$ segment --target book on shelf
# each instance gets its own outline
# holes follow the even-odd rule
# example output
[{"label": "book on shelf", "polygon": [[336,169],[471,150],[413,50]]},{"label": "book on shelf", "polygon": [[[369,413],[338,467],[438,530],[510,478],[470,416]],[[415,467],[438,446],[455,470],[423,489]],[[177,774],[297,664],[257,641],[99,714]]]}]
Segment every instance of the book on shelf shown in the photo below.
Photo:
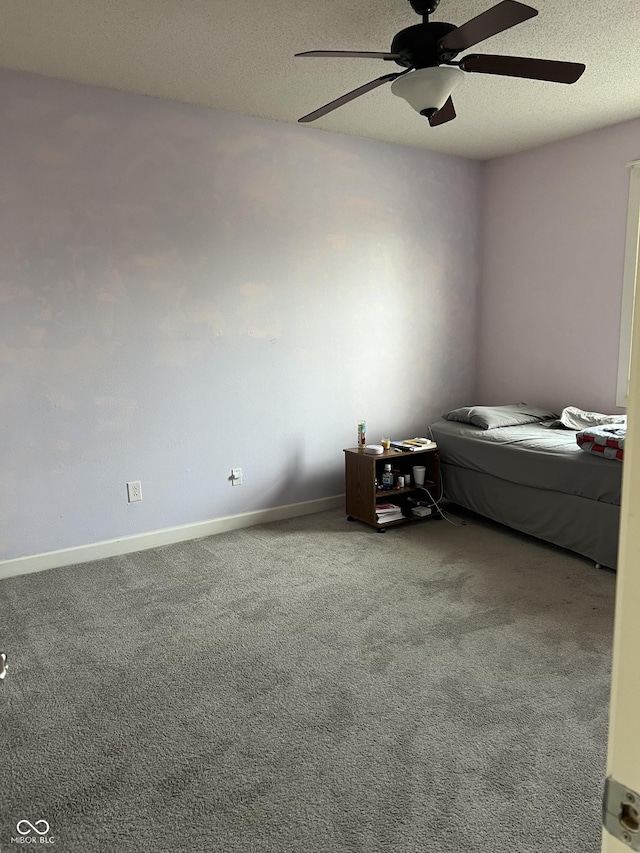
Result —
[{"label": "book on shelf", "polygon": [[404,520],[405,516],[401,512],[397,514],[393,513],[386,514],[376,517],[377,524],[384,524],[389,523],[393,521]]},{"label": "book on shelf", "polygon": [[401,520],[405,518],[400,507],[395,504],[378,504],[376,507],[376,520],[378,524],[388,523],[392,521]]},{"label": "book on shelf", "polygon": [[400,508],[397,504],[389,503],[384,503],[380,504],[376,504],[376,514],[385,514],[391,512],[396,512],[401,511]]},{"label": "book on shelf", "polygon": [[433,449],[437,446],[435,442],[427,438],[419,438],[407,439],[405,440],[391,441],[391,447],[397,449],[404,451],[415,451]]}]

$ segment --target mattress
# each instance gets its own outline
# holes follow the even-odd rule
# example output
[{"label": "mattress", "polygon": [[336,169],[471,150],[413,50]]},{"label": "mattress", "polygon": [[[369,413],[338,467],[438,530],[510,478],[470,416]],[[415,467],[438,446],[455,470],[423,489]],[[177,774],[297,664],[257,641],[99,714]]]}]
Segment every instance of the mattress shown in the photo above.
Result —
[{"label": "mattress", "polygon": [[449,465],[487,474],[505,481],[533,488],[571,495],[619,506],[621,497],[622,466],[617,462],[586,453],[577,445],[575,431],[551,429],[539,423],[484,430],[466,424],[442,420],[431,425],[432,434],[440,449],[442,461]]}]

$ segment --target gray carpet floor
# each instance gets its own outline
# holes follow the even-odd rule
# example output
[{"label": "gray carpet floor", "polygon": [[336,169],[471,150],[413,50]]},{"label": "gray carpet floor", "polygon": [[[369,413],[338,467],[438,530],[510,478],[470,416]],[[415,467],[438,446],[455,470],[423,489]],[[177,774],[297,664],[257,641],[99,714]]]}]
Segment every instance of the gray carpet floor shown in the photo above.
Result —
[{"label": "gray carpet floor", "polygon": [[588,561],[465,513],[466,527],[432,519],[379,534],[332,511],[125,556],[0,581],[0,648],[9,653],[10,672],[1,687],[0,849],[11,850],[18,820],[47,820],[57,851],[205,851],[255,853],[450,853],[599,852],[601,792],[604,779],[615,573],[597,569]]}]

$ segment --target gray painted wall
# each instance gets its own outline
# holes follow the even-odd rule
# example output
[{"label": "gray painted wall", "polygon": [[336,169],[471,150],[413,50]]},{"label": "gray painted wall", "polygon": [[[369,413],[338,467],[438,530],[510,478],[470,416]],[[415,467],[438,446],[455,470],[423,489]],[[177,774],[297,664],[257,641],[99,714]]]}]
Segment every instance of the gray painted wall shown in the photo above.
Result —
[{"label": "gray painted wall", "polygon": [[[343,491],[343,447],[354,445],[358,418],[367,419],[369,440],[420,433],[443,411],[468,400],[474,388],[479,206],[481,163],[14,72],[0,72],[2,210],[0,235],[0,559],[40,553],[253,510],[334,495]],[[143,502],[127,505],[125,482],[142,480]],[[231,467],[243,467],[244,485],[233,489],[228,481]]]}]

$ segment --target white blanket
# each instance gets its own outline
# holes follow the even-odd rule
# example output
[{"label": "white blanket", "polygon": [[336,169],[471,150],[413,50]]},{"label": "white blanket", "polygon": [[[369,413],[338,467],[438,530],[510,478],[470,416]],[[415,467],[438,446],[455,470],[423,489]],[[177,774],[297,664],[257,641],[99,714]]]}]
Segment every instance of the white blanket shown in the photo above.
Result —
[{"label": "white blanket", "polygon": [[549,424],[550,428],[564,428],[572,430],[582,430],[593,426],[605,424],[626,424],[627,420],[626,415],[610,415],[594,412],[585,411],[573,406],[569,406],[564,408],[559,419]]}]

